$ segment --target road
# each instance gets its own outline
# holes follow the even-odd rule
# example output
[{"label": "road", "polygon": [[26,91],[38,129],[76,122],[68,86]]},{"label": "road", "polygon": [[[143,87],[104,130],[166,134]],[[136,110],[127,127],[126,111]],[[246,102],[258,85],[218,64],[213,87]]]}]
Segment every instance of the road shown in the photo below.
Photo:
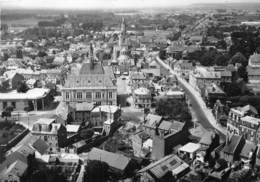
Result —
[{"label": "road", "polygon": [[[55,98],[59,103],[56,108],[51,110],[45,111],[33,111],[26,113],[28,112],[19,112],[19,118],[17,122],[15,123],[18,123],[22,125],[30,130],[32,130],[32,127],[35,121],[36,122],[38,119],[43,118],[53,118],[54,116],[58,116],[65,120],[68,112],[64,102],[61,101],[61,96],[59,96]],[[17,113],[16,114],[17,116]]]},{"label": "road", "polygon": [[183,79],[177,74],[174,71],[170,66],[166,64],[157,56],[157,62],[162,66],[169,70],[171,74],[176,75],[178,81],[185,91],[185,92],[189,99],[191,104],[191,106],[196,114],[198,121],[205,129],[210,130],[217,130],[221,137],[222,138],[224,138],[226,134],[226,129],[220,126],[217,122],[211,111],[206,105],[199,92],[194,89],[187,81]]}]

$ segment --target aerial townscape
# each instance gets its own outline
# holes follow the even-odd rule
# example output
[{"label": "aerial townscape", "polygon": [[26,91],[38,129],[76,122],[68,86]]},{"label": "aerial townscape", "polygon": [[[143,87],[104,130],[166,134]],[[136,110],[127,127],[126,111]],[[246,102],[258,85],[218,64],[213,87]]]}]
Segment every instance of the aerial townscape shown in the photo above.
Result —
[{"label": "aerial townscape", "polygon": [[[229,2],[205,4],[200,3],[174,7],[163,7],[123,8],[91,9],[85,8],[46,8],[52,5],[52,1],[46,0],[47,4],[45,8],[15,7],[8,6],[8,1],[2,4],[7,7],[1,9],[0,72],[0,182],[191,182],[260,182],[260,2],[242,3]],[[34,3],[34,1],[23,0],[18,2],[27,2]]]}]

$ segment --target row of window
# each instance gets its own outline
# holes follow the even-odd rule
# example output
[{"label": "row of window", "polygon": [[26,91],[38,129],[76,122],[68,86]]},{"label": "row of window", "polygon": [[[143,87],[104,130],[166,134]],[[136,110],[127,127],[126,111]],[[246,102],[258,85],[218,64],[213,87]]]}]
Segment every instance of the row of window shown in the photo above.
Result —
[{"label": "row of window", "polygon": [[[8,106],[7,102],[3,102],[2,108],[4,109]],[[11,102],[11,106],[12,108],[16,108],[16,102]]]},{"label": "row of window", "polygon": [[[98,99],[105,98],[105,93],[100,94],[102,93],[100,92],[95,92],[95,98]],[[76,98],[80,100],[83,98],[83,93],[81,92],[76,92],[76,95],[75,93],[74,98]],[[92,92],[86,92],[85,94],[85,98],[88,99],[92,99]],[[113,92],[108,92],[108,98],[111,99],[113,98]],[[68,99],[70,98],[70,92],[66,92],[65,96],[67,100]]]}]

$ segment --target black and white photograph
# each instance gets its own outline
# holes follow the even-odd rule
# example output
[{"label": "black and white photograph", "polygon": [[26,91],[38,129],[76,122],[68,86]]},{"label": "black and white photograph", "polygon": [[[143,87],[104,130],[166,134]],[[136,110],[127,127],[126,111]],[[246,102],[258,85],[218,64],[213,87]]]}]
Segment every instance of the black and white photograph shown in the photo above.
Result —
[{"label": "black and white photograph", "polygon": [[0,182],[260,182],[260,0],[0,0]]}]

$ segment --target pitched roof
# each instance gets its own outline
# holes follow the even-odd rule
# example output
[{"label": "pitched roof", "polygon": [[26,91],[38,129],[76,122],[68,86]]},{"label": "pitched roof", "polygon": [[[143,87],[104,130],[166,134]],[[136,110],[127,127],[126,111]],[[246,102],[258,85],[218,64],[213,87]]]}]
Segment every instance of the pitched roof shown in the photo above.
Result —
[{"label": "pitched roof", "polygon": [[159,129],[168,131],[169,130],[171,129],[173,123],[168,121],[164,121],[164,119],[159,126]]},{"label": "pitched roof", "polygon": [[247,140],[243,148],[242,149],[241,153],[240,154],[241,157],[249,158],[250,154],[251,153],[252,153],[256,150],[257,146],[253,143],[248,141]]},{"label": "pitched roof", "polygon": [[87,75],[69,75],[64,86],[64,88],[91,88],[89,89],[94,88],[115,87],[115,85],[112,81],[112,80],[109,76],[102,74],[89,74]]},{"label": "pitched roof", "polygon": [[89,152],[88,159],[91,160],[99,160],[105,162],[110,166],[117,169],[124,171],[125,169],[129,163],[131,159],[121,154],[118,154],[110,152],[96,148],[94,148]]},{"label": "pitched roof", "polygon": [[206,131],[201,138],[199,142],[201,144],[210,145],[212,142],[213,136],[214,138],[215,133],[214,133],[211,131]]},{"label": "pitched roof", "polygon": [[93,68],[91,64],[92,63],[84,63],[81,68],[80,70],[80,74],[104,74],[104,70],[101,64],[99,63],[94,63],[93,66]]},{"label": "pitched roof", "polygon": [[26,170],[28,166],[27,164],[19,160],[16,161],[10,165],[7,169],[3,171],[3,175],[14,174],[18,176],[22,176]]},{"label": "pitched roof", "polygon": [[162,117],[157,115],[152,114],[148,114],[146,117],[146,121],[147,120],[145,124],[145,126],[149,126],[150,127],[155,128],[157,124],[159,124],[162,119]]},{"label": "pitched roof", "polygon": [[152,163],[144,168],[138,171],[138,173],[143,173],[149,171],[151,173],[158,179],[162,178],[165,175],[169,172],[177,168],[184,163],[180,158],[175,155],[168,155],[161,159],[153,163]]},{"label": "pitched roof", "polygon": [[90,103],[84,102],[82,103],[76,103],[76,111],[89,111],[93,110],[94,106],[94,103],[92,102]]},{"label": "pitched roof", "polygon": [[233,134],[229,140],[228,138],[228,141],[223,149],[223,152],[230,154],[234,154],[235,151],[239,143],[242,139],[242,136],[234,135]]},{"label": "pitched roof", "polygon": [[46,142],[45,142],[41,139],[40,138],[38,139],[31,145],[42,155],[46,152],[49,147]]}]

